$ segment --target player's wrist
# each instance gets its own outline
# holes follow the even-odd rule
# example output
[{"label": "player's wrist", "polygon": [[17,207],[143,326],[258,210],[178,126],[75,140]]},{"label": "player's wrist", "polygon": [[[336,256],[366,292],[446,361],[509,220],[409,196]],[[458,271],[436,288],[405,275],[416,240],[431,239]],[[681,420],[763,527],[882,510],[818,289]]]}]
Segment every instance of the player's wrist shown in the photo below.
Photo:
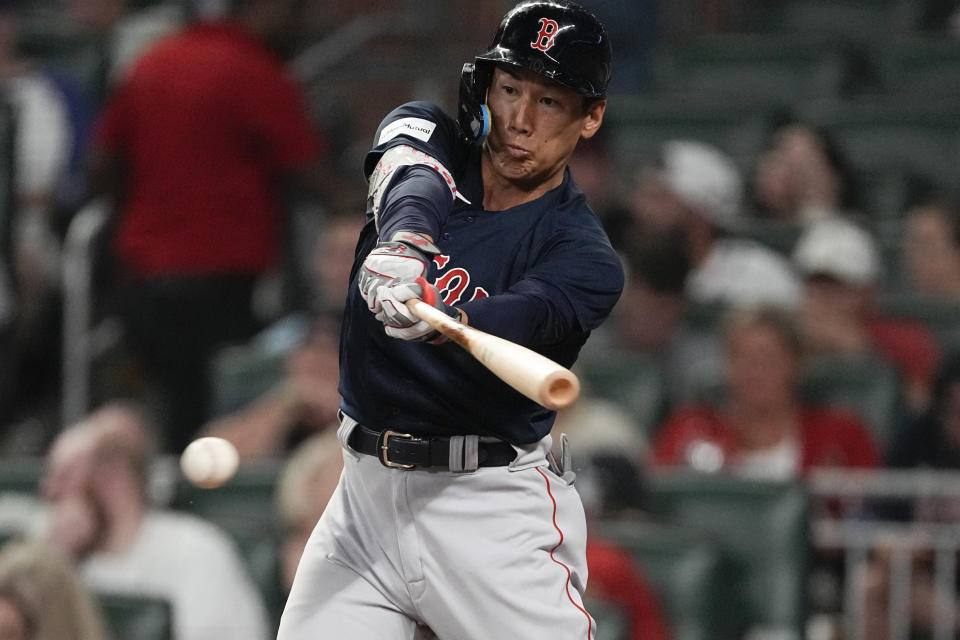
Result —
[{"label": "player's wrist", "polygon": [[424,258],[428,262],[436,255],[440,253],[440,249],[434,244],[432,237],[427,234],[418,232],[401,230],[393,233],[390,237],[389,243],[401,243],[412,249]]}]

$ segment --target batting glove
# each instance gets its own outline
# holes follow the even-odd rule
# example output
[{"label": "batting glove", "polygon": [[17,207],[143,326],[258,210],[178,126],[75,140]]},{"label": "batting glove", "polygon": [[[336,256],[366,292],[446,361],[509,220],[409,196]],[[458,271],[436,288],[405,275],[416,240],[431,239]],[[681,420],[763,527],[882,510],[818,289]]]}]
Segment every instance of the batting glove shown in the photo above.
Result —
[{"label": "batting glove", "polygon": [[444,342],[445,337],[407,308],[404,302],[416,298],[446,313],[447,307],[440,299],[437,289],[419,276],[415,281],[398,283],[392,286],[382,286],[378,294],[382,309],[375,317],[384,324],[386,334],[397,339],[426,342],[437,344]]},{"label": "batting glove", "polygon": [[439,249],[422,235],[409,232],[397,232],[389,242],[381,242],[369,253],[361,267],[358,279],[358,287],[371,312],[377,315],[382,309],[378,291],[399,281],[412,282],[425,275],[432,255],[439,253]]}]

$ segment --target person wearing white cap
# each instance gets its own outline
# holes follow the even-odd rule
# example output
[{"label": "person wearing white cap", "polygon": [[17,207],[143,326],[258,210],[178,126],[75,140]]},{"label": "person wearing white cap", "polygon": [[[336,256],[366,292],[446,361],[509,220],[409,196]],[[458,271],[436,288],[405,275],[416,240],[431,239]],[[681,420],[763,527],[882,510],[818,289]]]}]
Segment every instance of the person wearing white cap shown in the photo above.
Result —
[{"label": "person wearing white cap", "polygon": [[803,277],[803,304],[800,311],[801,324],[808,349],[815,355],[850,356],[874,351],[888,360],[899,370],[904,382],[904,389],[909,407],[916,410],[923,409],[928,403],[939,356],[939,348],[931,332],[921,324],[907,320],[881,317],[877,308],[876,295],[881,279],[881,261],[875,241],[867,231],[843,217],[833,216],[812,223],[798,241],[793,254],[794,264]]},{"label": "person wearing white cap", "polygon": [[684,229],[693,269],[687,281],[687,297],[695,303],[718,303],[723,305],[768,304],[792,308],[799,303],[799,282],[788,261],[772,250],[754,241],[729,237],[728,233],[735,230],[741,218],[744,190],[743,178],[735,162],[719,149],[698,141],[686,140],[671,140],[662,145],[660,170],[643,172],[633,201],[642,225],[658,227],[678,225]]}]

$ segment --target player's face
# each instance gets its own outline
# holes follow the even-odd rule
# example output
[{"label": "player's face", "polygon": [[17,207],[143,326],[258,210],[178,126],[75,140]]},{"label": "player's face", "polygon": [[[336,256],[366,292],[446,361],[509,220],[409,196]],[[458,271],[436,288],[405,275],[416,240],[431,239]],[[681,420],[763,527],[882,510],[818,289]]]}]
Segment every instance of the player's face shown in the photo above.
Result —
[{"label": "player's face", "polygon": [[552,82],[537,74],[524,70],[507,70],[497,67],[494,72],[486,101],[492,116],[492,125],[487,141],[487,158],[496,176],[525,190],[550,190],[562,182],[563,171],[579,139],[592,137],[601,124],[606,102],[601,100],[585,112],[583,108],[583,97],[574,91]]}]

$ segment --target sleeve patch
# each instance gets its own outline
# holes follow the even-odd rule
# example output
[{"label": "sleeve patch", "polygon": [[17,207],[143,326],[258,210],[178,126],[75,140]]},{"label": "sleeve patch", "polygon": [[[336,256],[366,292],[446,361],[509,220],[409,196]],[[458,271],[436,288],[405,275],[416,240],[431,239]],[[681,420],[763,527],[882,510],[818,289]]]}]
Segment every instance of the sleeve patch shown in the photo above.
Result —
[{"label": "sleeve patch", "polygon": [[405,117],[392,122],[382,130],[377,143],[378,146],[398,136],[403,135],[424,141],[428,141],[432,135],[436,127],[436,123],[425,119],[413,117]]}]

